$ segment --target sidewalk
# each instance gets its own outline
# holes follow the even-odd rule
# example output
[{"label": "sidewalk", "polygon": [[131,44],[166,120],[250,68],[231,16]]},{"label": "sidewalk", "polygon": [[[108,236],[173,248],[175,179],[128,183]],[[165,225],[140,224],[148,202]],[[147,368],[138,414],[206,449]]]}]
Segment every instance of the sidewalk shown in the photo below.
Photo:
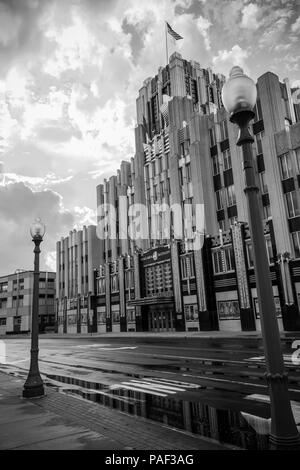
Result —
[{"label": "sidewalk", "polygon": [[55,391],[50,387],[46,387],[46,397],[34,399],[23,399],[21,395],[24,381],[0,372],[0,449],[53,450],[130,450],[225,450],[233,447],[222,445],[206,438],[175,430],[160,424],[139,417],[135,417],[107,407]]},{"label": "sidewalk", "polygon": [[[92,337],[109,338],[147,338],[151,339],[160,338],[169,338],[185,339],[192,338],[215,339],[239,339],[254,338],[259,339],[263,337],[260,331],[212,331],[180,332],[174,331],[176,332],[121,332],[89,333],[52,333],[40,334],[40,338],[88,338]],[[299,330],[294,332],[280,332],[281,339],[286,339],[296,337],[300,337],[300,333]],[[17,334],[14,338],[18,338]]]}]

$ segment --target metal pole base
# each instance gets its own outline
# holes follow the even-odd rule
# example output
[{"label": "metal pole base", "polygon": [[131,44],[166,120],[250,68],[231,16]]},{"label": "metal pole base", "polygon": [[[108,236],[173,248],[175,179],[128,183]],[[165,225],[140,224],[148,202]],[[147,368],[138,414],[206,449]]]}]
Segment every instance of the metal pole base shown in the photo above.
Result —
[{"label": "metal pole base", "polygon": [[24,385],[23,392],[23,397],[26,398],[30,398],[44,396],[45,394],[43,382],[39,374],[37,375],[29,375],[29,376]]},{"label": "metal pole base", "polygon": [[30,386],[24,386],[23,393],[24,394],[22,394],[24,398],[29,398],[40,397],[45,395],[44,387],[43,384],[38,384],[40,385]]},{"label": "metal pole base", "polygon": [[300,438],[299,434],[296,435],[292,437],[281,437],[270,434],[269,439],[270,445],[270,449],[273,450],[300,450]]}]

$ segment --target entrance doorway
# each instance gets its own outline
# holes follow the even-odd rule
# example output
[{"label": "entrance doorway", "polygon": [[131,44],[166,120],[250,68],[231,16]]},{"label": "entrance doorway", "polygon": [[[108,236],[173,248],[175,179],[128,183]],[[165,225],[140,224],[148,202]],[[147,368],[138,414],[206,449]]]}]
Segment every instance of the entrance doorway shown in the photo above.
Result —
[{"label": "entrance doorway", "polygon": [[14,333],[19,333],[21,330],[21,320],[22,322],[21,316],[16,316],[14,317],[13,318],[13,329]]},{"label": "entrance doorway", "polygon": [[174,331],[175,331],[174,319],[172,310],[160,310],[154,311],[150,310],[148,314],[148,327],[149,331],[159,332]]}]

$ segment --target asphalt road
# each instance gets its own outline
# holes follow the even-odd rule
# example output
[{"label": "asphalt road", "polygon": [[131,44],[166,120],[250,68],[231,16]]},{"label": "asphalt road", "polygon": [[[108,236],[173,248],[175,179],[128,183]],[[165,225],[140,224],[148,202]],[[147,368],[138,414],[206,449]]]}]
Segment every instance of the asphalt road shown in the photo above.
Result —
[{"label": "asphalt road", "polygon": [[[40,346],[39,361],[41,374],[48,384],[77,392],[103,390],[107,393],[120,390],[145,393],[155,396],[170,397],[190,402],[203,402],[216,407],[243,411],[265,417],[269,417],[269,407],[265,399],[267,390],[264,378],[265,366],[261,339],[255,337],[221,338],[179,337],[162,337],[151,335],[145,336],[93,336],[89,337],[47,336],[40,335]],[[5,346],[5,357],[0,365],[1,370],[25,377],[29,367],[30,337],[9,337],[3,339],[2,350]],[[296,339],[292,336],[284,338],[282,345],[286,365],[289,372],[291,400],[300,401],[300,365],[291,362],[294,350],[291,343]]]}]

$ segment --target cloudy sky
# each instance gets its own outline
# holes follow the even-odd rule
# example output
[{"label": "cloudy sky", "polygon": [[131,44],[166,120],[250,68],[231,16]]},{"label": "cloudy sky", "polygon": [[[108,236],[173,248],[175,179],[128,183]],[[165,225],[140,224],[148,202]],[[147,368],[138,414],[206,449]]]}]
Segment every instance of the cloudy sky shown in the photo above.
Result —
[{"label": "cloudy sky", "polygon": [[130,158],[134,153],[135,99],[139,88],[146,77],[155,75],[158,67],[165,64],[164,20],[185,38],[176,44],[178,50],[185,58],[199,61],[202,66],[227,74],[233,64],[240,64],[255,79],[267,70],[277,73],[281,79],[289,77],[292,84],[300,84],[299,61],[300,31],[299,0],[117,0],[0,0],[0,268],[0,275],[12,272],[17,268],[32,269],[32,245],[28,230],[31,222],[37,215],[41,216],[47,225],[47,233],[42,248],[41,268],[55,269],[55,241],[75,227],[95,222],[96,197],[95,186],[116,170],[121,160]]}]

